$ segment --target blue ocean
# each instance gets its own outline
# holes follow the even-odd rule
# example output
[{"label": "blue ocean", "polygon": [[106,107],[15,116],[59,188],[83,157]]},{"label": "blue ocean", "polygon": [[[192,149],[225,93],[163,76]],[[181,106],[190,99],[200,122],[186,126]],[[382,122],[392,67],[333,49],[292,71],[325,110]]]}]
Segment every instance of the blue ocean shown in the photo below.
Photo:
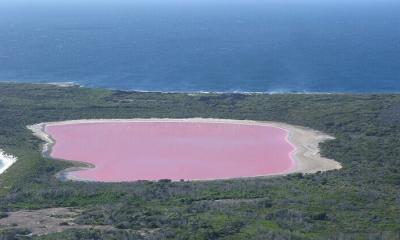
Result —
[{"label": "blue ocean", "polygon": [[92,0],[48,1],[0,0],[0,81],[45,83],[72,82],[85,86],[129,90],[187,92],[372,92],[400,92],[400,0],[325,0],[203,0],[131,0],[98,1]]}]

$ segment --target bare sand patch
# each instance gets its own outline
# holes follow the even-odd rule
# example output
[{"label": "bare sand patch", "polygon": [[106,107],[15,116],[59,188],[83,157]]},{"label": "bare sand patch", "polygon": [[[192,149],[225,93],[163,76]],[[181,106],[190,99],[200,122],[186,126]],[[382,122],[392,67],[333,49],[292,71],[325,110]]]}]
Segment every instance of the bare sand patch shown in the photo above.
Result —
[{"label": "bare sand patch", "polygon": [[115,230],[114,226],[106,225],[81,225],[74,223],[75,218],[82,212],[81,210],[72,208],[46,208],[48,209],[32,210],[27,210],[12,212],[7,213],[9,217],[1,218],[0,221],[0,230],[13,229],[17,228],[22,229],[27,229],[32,233],[29,235],[45,235],[51,233],[57,232],[61,232],[68,229],[87,229],[110,230]]}]

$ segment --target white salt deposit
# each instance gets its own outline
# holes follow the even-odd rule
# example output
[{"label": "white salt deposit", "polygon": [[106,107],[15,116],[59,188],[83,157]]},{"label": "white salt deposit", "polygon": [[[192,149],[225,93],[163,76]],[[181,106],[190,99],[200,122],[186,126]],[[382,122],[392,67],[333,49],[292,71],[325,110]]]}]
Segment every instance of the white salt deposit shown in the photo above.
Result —
[{"label": "white salt deposit", "polygon": [[17,158],[14,156],[7,154],[1,149],[0,150],[0,174],[1,174],[7,170],[11,165],[17,161]]}]

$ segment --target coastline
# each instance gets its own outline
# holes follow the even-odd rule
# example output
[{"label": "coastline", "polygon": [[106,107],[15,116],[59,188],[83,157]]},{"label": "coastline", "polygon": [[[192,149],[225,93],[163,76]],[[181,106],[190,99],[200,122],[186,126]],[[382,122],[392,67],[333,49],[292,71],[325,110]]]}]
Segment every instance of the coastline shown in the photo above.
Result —
[{"label": "coastline", "polygon": [[1,149],[0,150],[0,174],[2,174],[17,161],[17,158],[14,156],[7,154]]},{"label": "coastline", "polygon": [[400,91],[380,91],[374,92],[352,91],[319,91],[301,90],[279,89],[273,89],[262,91],[238,90],[191,90],[187,89],[181,90],[166,90],[158,89],[152,90],[136,88],[129,88],[125,89],[112,87],[96,86],[89,86],[82,83],[71,81],[49,82],[25,82],[5,80],[0,80],[0,84],[20,84],[43,85],[48,85],[55,86],[63,88],[75,87],[91,89],[102,89],[112,91],[114,91],[144,93],[172,94],[180,94],[193,95],[193,96],[205,94],[226,95],[232,94],[245,95],[311,95],[347,95],[380,94],[399,94]]},{"label": "coastline", "polygon": [[[44,141],[42,153],[45,157],[51,158],[51,149],[55,142],[46,132],[46,126],[53,125],[82,124],[96,123],[125,122],[183,122],[206,123],[221,123],[234,124],[251,125],[266,126],[278,128],[287,132],[286,140],[290,144],[294,146],[294,150],[290,154],[295,167],[285,172],[254,177],[262,177],[279,176],[296,173],[310,174],[314,173],[341,169],[342,165],[334,160],[322,157],[319,152],[319,143],[330,140],[334,138],[324,133],[312,129],[279,122],[244,120],[221,119],[203,118],[171,119],[165,118],[150,118],[146,119],[138,118],[132,119],[85,119],[54,122],[46,122],[27,126],[33,133],[37,137]],[[55,175],[61,180],[89,181],[84,179],[79,179],[73,176],[71,172],[89,168],[95,168],[92,164],[76,161],[71,161],[85,166],[81,167],[73,167],[63,170]],[[211,180],[223,180],[221,179],[208,179]]]}]

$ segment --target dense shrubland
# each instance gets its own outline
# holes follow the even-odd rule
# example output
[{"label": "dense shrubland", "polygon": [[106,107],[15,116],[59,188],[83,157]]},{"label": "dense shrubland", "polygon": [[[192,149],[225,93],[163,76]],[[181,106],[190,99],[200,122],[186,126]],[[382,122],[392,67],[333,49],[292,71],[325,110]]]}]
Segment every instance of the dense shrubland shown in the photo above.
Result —
[{"label": "dense shrubland", "polygon": [[[0,177],[0,212],[22,209],[33,209],[53,207],[75,207],[85,210],[74,222],[82,224],[113,225],[117,230],[109,231],[89,229],[83,230],[69,230],[40,237],[47,239],[261,239],[400,239],[400,95],[349,95],[331,94],[313,95],[291,94],[268,95],[216,94],[170,94],[112,91],[74,87],[64,88],[48,85],[0,84],[0,147],[9,153],[16,155],[19,160],[8,172]],[[40,142],[26,129],[26,125],[40,122],[87,118],[169,117],[173,118],[204,117],[279,121],[313,128],[334,135],[337,139],[321,144],[322,154],[343,163],[343,170],[307,175],[295,174],[284,177],[262,178],[201,182],[157,182],[141,181],[133,183],[118,183],[61,182],[54,178],[54,174],[72,164],[43,158],[39,152]],[[22,229],[0,233],[0,239],[10,238],[26,231]]]}]

